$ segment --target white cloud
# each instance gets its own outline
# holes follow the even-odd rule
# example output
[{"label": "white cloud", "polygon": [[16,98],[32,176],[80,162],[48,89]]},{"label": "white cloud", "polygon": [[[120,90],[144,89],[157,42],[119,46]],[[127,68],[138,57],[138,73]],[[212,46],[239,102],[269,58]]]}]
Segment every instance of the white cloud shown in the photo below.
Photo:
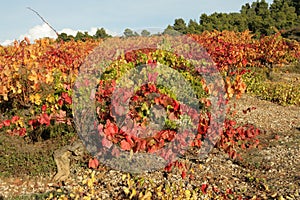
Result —
[{"label": "white cloud", "polygon": [[[25,36],[26,37],[32,42],[34,42],[34,40],[46,37],[52,38],[56,38],[57,37],[54,31],[45,23],[44,24],[35,26],[33,28],[29,29],[27,33],[20,35],[18,39],[16,40],[23,40]],[[96,32],[98,28],[97,27],[93,27],[89,29],[91,30],[75,30],[69,28],[65,28],[61,30],[58,31],[58,33],[66,33],[66,34],[75,36],[76,35],[78,31],[82,32],[86,32],[87,31],[89,35],[94,35]],[[133,30],[138,32],[139,34],[144,28],[152,33],[162,32],[163,30],[162,28],[156,27],[147,27],[143,28],[133,29]],[[14,40],[6,39],[8,40],[6,40],[2,42],[0,40],[0,45],[4,46],[13,44]],[[119,36],[123,35],[123,33],[119,33],[106,29],[105,28],[107,34],[114,36]]]},{"label": "white cloud", "polygon": [[27,37],[30,41],[33,41],[40,38],[48,37],[52,38],[56,38],[56,34],[55,33],[48,25],[44,23],[45,24],[39,25],[38,25],[32,28],[25,34],[20,36],[19,39],[21,40],[25,38],[23,37]]},{"label": "white cloud", "polygon": [[5,46],[13,44],[14,40],[5,40],[5,41],[0,43],[0,45]]},{"label": "white cloud", "polygon": [[[62,33],[66,33],[66,34],[75,36],[76,35],[78,31],[83,32],[83,33],[87,31],[89,35],[94,35],[96,32],[98,28],[96,27],[92,27],[89,31],[85,30],[75,30],[67,28],[65,28],[60,31],[57,32]],[[120,34],[116,32],[108,30],[109,29],[105,29],[106,33],[113,36],[119,36]]]},{"label": "white cloud", "polygon": [[[17,40],[23,40],[25,36],[26,37],[32,42],[37,39],[38,39],[46,37],[55,38],[57,37],[55,33],[48,25],[44,23],[45,24],[34,26],[33,28],[29,29],[27,33],[21,35]],[[76,35],[78,31],[83,32],[87,31],[85,30],[74,30],[69,28],[65,28],[57,32],[60,33],[68,33],[66,34],[71,35],[75,36]],[[9,40],[9,39],[2,42],[0,42],[0,45],[2,45],[4,46],[13,44],[14,40]],[[98,28],[94,27],[92,27],[88,32],[89,35],[94,35],[96,32]],[[113,36],[117,36],[121,34],[105,29],[107,33]]]},{"label": "white cloud", "polygon": [[61,33],[66,33],[66,34],[75,36],[77,34],[77,30],[73,30],[68,28],[65,28],[60,31],[58,32]]},{"label": "white cloud", "polygon": [[[56,34],[55,33],[48,25],[44,23],[45,24],[35,26],[28,31],[27,33],[20,35],[18,39],[16,40],[23,40],[26,36],[30,41],[34,42],[33,41],[40,38],[48,37],[52,38],[56,38]],[[5,40],[5,41],[0,43],[3,46],[12,44],[15,41],[13,40]]]}]

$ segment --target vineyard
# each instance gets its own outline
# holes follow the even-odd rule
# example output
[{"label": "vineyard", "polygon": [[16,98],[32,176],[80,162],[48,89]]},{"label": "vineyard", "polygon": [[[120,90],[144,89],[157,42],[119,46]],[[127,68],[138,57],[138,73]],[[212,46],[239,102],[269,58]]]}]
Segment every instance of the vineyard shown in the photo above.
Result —
[{"label": "vineyard", "polygon": [[[96,91],[94,91],[95,114],[97,119],[95,145],[103,154],[116,157],[124,152],[133,155],[137,153],[158,154],[168,161],[164,168],[150,173],[160,173],[170,177],[174,173],[180,174],[179,184],[194,182],[195,178],[191,165],[200,165],[190,162],[198,156],[196,152],[210,140],[214,142],[213,132],[219,134],[214,149],[227,154],[228,159],[237,163],[244,160],[242,153],[261,148],[260,136],[269,132],[254,124],[241,122],[235,117],[238,112],[237,106],[231,103],[243,98],[248,95],[283,106],[294,106],[298,109],[300,105],[299,68],[300,42],[284,39],[279,33],[259,38],[255,38],[250,32],[219,31],[205,32],[201,34],[193,34],[185,36],[205,49],[203,56],[207,60],[201,61],[202,69],[196,68],[187,56],[178,55],[176,51],[159,48],[143,48],[121,53],[112,61],[98,78]],[[88,60],[102,44],[109,44],[105,52],[100,51],[100,56],[105,56],[114,50],[114,44],[124,43],[129,47],[135,43],[146,46],[161,40],[161,36],[139,37],[128,38],[89,39],[85,41],[59,41],[47,38],[29,42],[27,38],[10,46],[0,46],[0,110],[0,128],[2,138],[21,138],[22,143],[35,144],[52,141],[59,141],[55,148],[72,143],[78,138],[76,126],[79,122],[73,115],[78,114],[79,120],[84,121],[84,116],[77,112],[79,106],[85,107],[84,99],[74,99],[78,92],[84,93],[92,80],[80,79],[79,75],[84,71],[93,71],[92,65],[88,65]],[[140,175],[112,171],[123,187],[109,197],[116,199],[168,199],[172,198],[185,199],[217,198],[222,199],[263,199],[254,192],[238,191],[233,188],[221,189],[204,180],[193,184],[185,189],[176,189],[174,180],[163,185],[151,183],[151,178]],[[77,164],[90,174],[82,180],[83,185],[72,188],[67,187],[65,181],[46,193],[41,194],[41,198],[56,199],[95,199],[100,189],[98,178],[102,171],[111,170],[103,165],[105,161],[94,155],[88,154]],[[186,80],[194,91],[198,108],[189,100],[182,101],[181,96],[193,96],[183,87],[177,87],[179,94],[166,86],[179,83],[178,74]],[[56,170],[50,154],[46,160],[29,158],[33,166],[49,165],[36,174],[47,176]],[[0,177],[15,173],[19,169],[12,169],[14,164],[4,153],[0,151],[1,163],[11,162],[0,167]],[[263,183],[250,175],[244,179],[261,186],[269,198],[280,197],[280,193],[276,194]],[[222,126],[215,122],[212,113],[214,104],[217,105],[217,115],[225,114],[225,118],[221,120]],[[187,116],[191,128],[178,133],[180,129],[178,122]],[[157,131],[148,127],[150,117],[158,125],[164,124],[162,130]],[[130,127],[120,127],[117,120],[129,117]],[[168,72],[166,76],[160,79],[157,74],[167,72],[162,66],[167,66],[179,74]],[[204,73],[213,77],[217,71],[221,78],[209,82]],[[138,82],[123,81],[121,78],[132,72],[131,77]],[[187,147],[194,155],[193,159],[184,154],[183,147]],[[245,115],[255,110],[255,104],[243,110]],[[141,70],[142,65],[150,66],[154,71],[150,72]],[[139,87],[137,83],[146,76],[147,82]],[[155,113],[155,108],[164,108],[164,117],[159,112]],[[129,101],[128,112],[122,106]],[[219,99],[216,103],[211,100],[212,95]],[[191,49],[192,55],[199,51]],[[133,93],[128,89],[135,86]],[[282,81],[284,76],[291,79]],[[8,140],[0,139],[1,144]],[[31,173],[24,170],[25,176]],[[163,80],[160,84],[155,84],[161,79]],[[180,159],[174,155],[180,154]],[[80,107],[79,112],[85,110]],[[23,166],[19,166],[22,173]],[[146,186],[142,186],[142,179]],[[169,80],[168,85],[164,80]],[[101,177],[106,177],[105,172]]]}]

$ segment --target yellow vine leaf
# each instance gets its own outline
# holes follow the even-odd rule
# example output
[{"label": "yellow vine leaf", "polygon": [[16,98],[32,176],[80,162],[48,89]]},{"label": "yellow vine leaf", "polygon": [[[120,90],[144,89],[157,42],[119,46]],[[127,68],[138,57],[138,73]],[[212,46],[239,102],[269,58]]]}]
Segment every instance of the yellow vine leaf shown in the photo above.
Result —
[{"label": "yellow vine leaf", "polygon": [[16,73],[17,72],[19,71],[19,65],[17,64],[15,64],[12,66]]},{"label": "yellow vine leaf", "polygon": [[185,190],[185,195],[186,199],[190,199],[191,198],[191,194],[190,190]]},{"label": "yellow vine leaf", "polygon": [[35,95],[31,94],[29,97],[29,100],[33,103],[37,105],[40,105],[42,103],[40,94],[36,93],[38,94],[33,94]]},{"label": "yellow vine leaf", "polygon": [[132,188],[132,190],[131,194],[129,198],[132,199],[135,195],[136,197],[137,192],[135,188]]},{"label": "yellow vine leaf", "polygon": [[143,197],[139,199],[144,200],[150,200],[152,197],[152,193],[149,191],[147,191]]},{"label": "yellow vine leaf", "polygon": [[67,75],[63,73],[62,76],[61,76],[63,81],[66,82],[67,80]]},{"label": "yellow vine leaf", "polygon": [[4,86],[0,86],[0,93],[3,97],[3,98],[6,102],[8,99],[8,95],[7,97],[8,92],[7,88],[4,84]]},{"label": "yellow vine leaf", "polygon": [[35,55],[31,54],[30,53],[30,57],[32,60],[36,60],[37,57]]},{"label": "yellow vine leaf", "polygon": [[50,103],[51,104],[55,102],[55,96],[54,98],[53,94],[49,94],[46,98],[46,101]]},{"label": "yellow vine leaf", "polygon": [[124,174],[122,176],[122,180],[123,182],[126,178],[127,176],[128,175]]},{"label": "yellow vine leaf", "polygon": [[4,93],[3,98],[5,101],[8,101],[8,97],[6,93],[5,95]]},{"label": "yellow vine leaf", "polygon": [[22,86],[19,81],[16,82],[17,90],[17,94],[23,93],[22,92]]},{"label": "yellow vine leaf", "polygon": [[8,77],[10,77],[11,73],[11,70],[9,68],[5,67],[5,69],[3,71],[4,75]]},{"label": "yellow vine leaf", "polygon": [[38,87],[38,84],[33,84],[35,85],[29,86],[35,91],[37,91]]},{"label": "yellow vine leaf", "polygon": [[53,74],[48,73],[46,76],[46,83],[48,84],[53,82],[54,80],[53,76],[51,75]]},{"label": "yellow vine leaf", "polygon": [[90,190],[93,186],[93,180],[92,179],[88,179],[87,184],[88,188],[90,188]]},{"label": "yellow vine leaf", "polygon": [[16,122],[19,127],[25,127],[24,121],[22,120],[24,120],[23,117],[19,117],[21,118]]},{"label": "yellow vine leaf", "polygon": [[10,87],[10,92],[11,90],[14,95],[16,92],[16,88],[13,86]]},{"label": "yellow vine leaf", "polygon": [[35,71],[32,71],[30,75],[28,76],[28,80],[36,82],[38,79],[38,77]]},{"label": "yellow vine leaf", "polygon": [[124,192],[127,196],[130,192],[129,188],[128,188],[124,186],[123,189]]}]

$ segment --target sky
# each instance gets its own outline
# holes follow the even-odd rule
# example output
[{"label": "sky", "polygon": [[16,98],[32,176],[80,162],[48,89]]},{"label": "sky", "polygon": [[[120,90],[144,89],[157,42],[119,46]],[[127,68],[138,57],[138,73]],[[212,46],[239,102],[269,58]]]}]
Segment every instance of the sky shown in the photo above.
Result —
[{"label": "sky", "polygon": [[[257,0],[146,0],[83,0],[79,1],[73,0],[10,0],[1,2],[0,23],[0,45],[6,45],[10,44],[15,40],[22,40],[26,36],[32,41],[39,38],[48,37],[56,37],[55,33],[33,12],[26,8],[30,7],[35,10],[59,33],[64,32],[68,34],[75,34],[79,31],[87,31],[92,35],[96,32],[97,28],[105,28],[107,32],[112,35],[122,35],[125,29],[129,28],[138,32],[141,30],[146,29],[152,32],[161,32],[169,25],[173,25],[175,19],[182,18],[187,22],[191,19],[199,22],[200,15],[204,13],[209,14],[216,12],[239,12],[242,5],[256,1]],[[270,4],[274,0],[266,0]]]}]

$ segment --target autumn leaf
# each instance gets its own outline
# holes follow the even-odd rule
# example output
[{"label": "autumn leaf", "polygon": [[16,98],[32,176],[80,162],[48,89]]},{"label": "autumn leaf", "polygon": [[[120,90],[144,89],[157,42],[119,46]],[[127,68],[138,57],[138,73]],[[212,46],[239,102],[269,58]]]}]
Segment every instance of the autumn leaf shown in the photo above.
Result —
[{"label": "autumn leaf", "polygon": [[51,104],[55,102],[55,98],[54,98],[53,94],[49,94],[46,99],[46,101],[50,103]]},{"label": "autumn leaf", "polygon": [[31,71],[31,73],[28,77],[28,80],[32,81],[37,82],[38,78],[38,77],[35,71]]},{"label": "autumn leaf", "polygon": [[174,121],[175,120],[177,119],[176,115],[172,112],[171,112],[168,117],[169,119]]},{"label": "autumn leaf", "polygon": [[39,117],[38,121],[40,124],[45,124],[46,126],[50,125],[50,116],[46,113],[42,113],[44,114],[41,114],[40,119]]},{"label": "autumn leaf", "polygon": [[42,110],[44,113],[47,109],[47,106],[45,105],[46,104],[42,105]]},{"label": "autumn leaf", "polygon": [[30,41],[28,37],[25,36],[24,39],[27,43],[29,45],[30,45]]},{"label": "autumn leaf", "polygon": [[203,194],[206,194],[207,193],[208,185],[206,184],[202,184],[201,186],[201,190]]},{"label": "autumn leaf", "polygon": [[11,121],[8,119],[3,121],[4,126],[8,127],[9,126],[10,126]]},{"label": "autumn leaf", "polygon": [[29,125],[33,125],[36,124],[37,120],[33,119],[30,119],[28,122]]},{"label": "autumn leaf", "polygon": [[62,95],[62,97],[67,104],[72,104],[72,98],[67,94],[69,93],[63,92]]},{"label": "autumn leaf", "polygon": [[144,139],[139,139],[136,141],[136,145],[134,151],[134,152],[141,151],[147,150],[146,149],[147,141]]},{"label": "autumn leaf", "polygon": [[33,103],[37,105],[40,105],[42,102],[40,94],[36,93],[37,94],[32,94],[29,96],[29,100]]},{"label": "autumn leaf", "polygon": [[13,116],[11,120],[11,123],[15,123],[21,118],[18,116]]},{"label": "autumn leaf", "polygon": [[54,78],[51,73],[48,73],[46,76],[46,83],[49,84],[53,82],[54,80]]},{"label": "autumn leaf", "polygon": [[63,105],[63,100],[61,99],[58,100],[58,105],[61,106]]},{"label": "autumn leaf", "polygon": [[173,168],[173,163],[170,163],[163,169],[167,172],[171,172]]},{"label": "autumn leaf", "polygon": [[21,128],[18,130],[18,134],[21,138],[22,137],[26,135],[26,128]]},{"label": "autumn leaf", "polygon": [[184,170],[183,170],[181,175],[182,179],[185,179],[187,174],[186,175],[186,171]]},{"label": "autumn leaf", "polygon": [[109,120],[107,120],[105,129],[104,130],[105,135],[107,135],[107,136],[116,134],[118,132],[118,128],[116,124],[113,123]]},{"label": "autumn leaf", "polygon": [[229,152],[229,154],[230,158],[235,159],[236,159],[238,155],[237,155],[236,151],[233,150]]},{"label": "autumn leaf", "polygon": [[102,139],[102,145],[107,148],[110,148],[112,146],[112,142],[105,137]]},{"label": "autumn leaf", "polygon": [[65,123],[66,121],[66,111],[60,110],[59,109],[59,113],[54,114],[54,118],[55,117],[57,123]]},{"label": "autumn leaf", "polygon": [[126,150],[124,151],[129,150],[131,149],[131,147],[130,143],[125,140],[122,140],[120,144],[121,149]]},{"label": "autumn leaf", "polygon": [[244,58],[242,61],[242,65],[245,66],[247,65],[248,61]]},{"label": "autumn leaf", "polygon": [[95,157],[94,159],[90,159],[88,165],[88,167],[93,169],[97,169],[97,168],[99,165],[99,163],[97,159]]}]

